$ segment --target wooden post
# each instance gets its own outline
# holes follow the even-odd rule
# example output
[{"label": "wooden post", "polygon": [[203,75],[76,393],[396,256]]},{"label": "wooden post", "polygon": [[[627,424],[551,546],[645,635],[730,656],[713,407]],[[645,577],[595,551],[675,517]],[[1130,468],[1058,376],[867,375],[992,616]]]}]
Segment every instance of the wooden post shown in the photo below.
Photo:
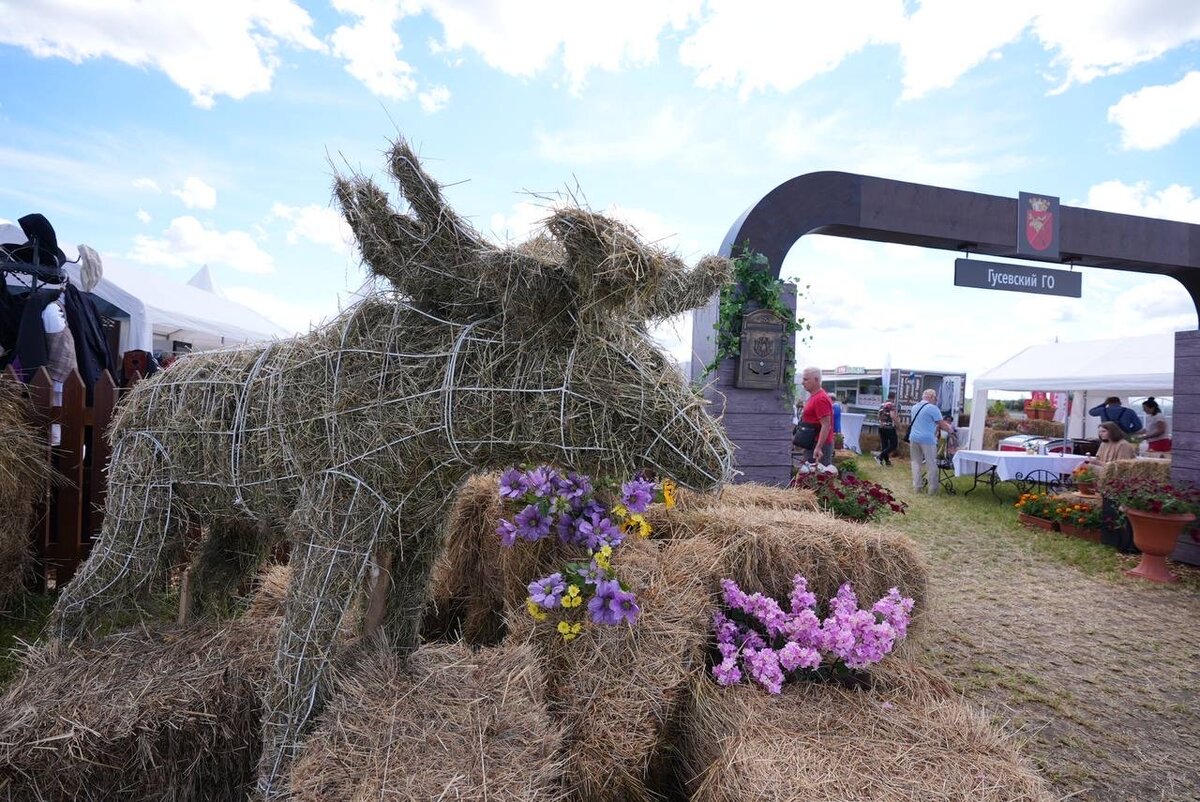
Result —
[{"label": "wooden post", "polygon": [[90,450],[90,499],[85,510],[84,521],[85,526],[82,540],[88,550],[94,535],[99,531],[103,519],[106,494],[107,465],[110,453],[110,445],[107,433],[117,398],[117,386],[110,373],[106,370],[101,373],[93,389],[93,401],[90,420],[91,429]]},{"label": "wooden post", "polygon": [[84,514],[84,464],[86,388],[77,371],[72,371],[63,383],[61,415],[61,440],[58,448],[58,470],[69,484],[59,488],[57,511],[57,535],[54,553],[58,564],[56,582],[60,587],[70,580],[81,560]]},{"label": "wooden post", "polygon": [[[49,439],[49,426],[56,418],[51,380],[44,368],[39,368],[27,386],[29,397],[34,413],[32,422],[44,439],[44,458],[48,466],[54,464]],[[32,537],[34,549],[38,589],[46,591],[49,573],[47,569],[52,567],[51,557],[53,533],[52,529],[59,488],[51,486],[44,499],[43,514],[38,517]]]}]

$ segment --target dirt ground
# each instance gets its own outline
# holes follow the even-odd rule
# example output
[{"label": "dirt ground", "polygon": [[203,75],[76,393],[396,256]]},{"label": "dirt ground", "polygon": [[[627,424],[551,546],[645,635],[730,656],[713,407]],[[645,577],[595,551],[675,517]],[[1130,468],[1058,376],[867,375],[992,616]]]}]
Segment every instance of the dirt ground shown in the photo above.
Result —
[{"label": "dirt ground", "polygon": [[1103,546],[1078,543],[1080,550],[1100,550],[1065,559],[1036,539],[1062,535],[1030,533],[1020,528],[1010,507],[979,492],[968,499],[913,497],[907,464],[889,470],[872,467],[866,471],[913,505],[908,514],[888,521],[926,546],[931,564],[930,613],[923,640],[924,658],[949,677],[969,700],[984,707],[1025,742],[1023,749],[1064,800],[1200,800],[1200,585],[1193,573],[1186,582],[1166,587],[1088,567],[1087,560],[1117,562]]}]

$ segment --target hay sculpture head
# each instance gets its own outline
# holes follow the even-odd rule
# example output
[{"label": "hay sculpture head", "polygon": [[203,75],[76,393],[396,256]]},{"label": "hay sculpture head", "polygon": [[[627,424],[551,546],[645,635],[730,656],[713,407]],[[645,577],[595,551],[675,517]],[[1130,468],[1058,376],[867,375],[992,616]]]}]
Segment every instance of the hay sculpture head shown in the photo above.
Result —
[{"label": "hay sculpture head", "polygon": [[64,639],[87,632],[100,612],[131,605],[135,592],[179,546],[186,519],[213,527],[193,572],[201,598],[222,595],[216,581],[234,582],[264,550],[238,521],[257,519],[263,530],[289,537],[293,569],[268,705],[259,791],[271,798],[320,698],[334,639],[373,561],[392,556],[386,633],[405,649],[415,645],[433,559],[441,548],[442,508],[468,473],[522,462],[551,462],[591,474],[625,476],[645,467],[699,489],[719,485],[731,471],[731,447],[721,428],[646,335],[647,324],[704,304],[729,277],[727,261],[709,257],[689,272],[679,259],[646,245],[626,225],[580,209],[557,210],[546,223],[546,233],[520,246],[501,248],[486,242],[450,208],[403,141],[393,148],[389,166],[413,214],[396,213],[382,190],[364,177],[338,178],[335,191],[370,270],[392,285],[310,334],[270,345],[190,356],[136,387],[122,403],[112,431],[113,449],[104,529],[89,561],[60,597],[51,626]]}]

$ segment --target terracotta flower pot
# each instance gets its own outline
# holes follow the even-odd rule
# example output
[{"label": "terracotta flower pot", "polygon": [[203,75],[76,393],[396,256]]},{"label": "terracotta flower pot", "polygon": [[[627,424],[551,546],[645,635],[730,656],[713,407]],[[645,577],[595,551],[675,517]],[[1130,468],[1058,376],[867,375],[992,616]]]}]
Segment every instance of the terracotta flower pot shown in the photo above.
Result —
[{"label": "terracotta flower pot", "polygon": [[1142,559],[1137,567],[1126,572],[1126,574],[1157,582],[1173,582],[1178,580],[1167,567],[1165,558],[1175,549],[1180,534],[1185,527],[1195,520],[1195,516],[1189,513],[1169,515],[1122,508],[1132,526],[1134,543],[1143,553]]},{"label": "terracotta flower pot", "polygon": [[1096,495],[1096,483],[1093,481],[1078,481],[1076,484],[1077,491],[1083,495],[1092,496]]},{"label": "terracotta flower pot", "polygon": [[1100,530],[1095,528],[1081,527],[1066,523],[1060,523],[1059,529],[1065,535],[1089,541],[1089,542],[1100,543],[1101,539],[1101,534]]},{"label": "terracotta flower pot", "polygon": [[1029,528],[1040,529],[1051,531],[1057,531],[1059,526],[1057,522],[1023,513],[1018,513],[1018,520],[1021,524]]}]

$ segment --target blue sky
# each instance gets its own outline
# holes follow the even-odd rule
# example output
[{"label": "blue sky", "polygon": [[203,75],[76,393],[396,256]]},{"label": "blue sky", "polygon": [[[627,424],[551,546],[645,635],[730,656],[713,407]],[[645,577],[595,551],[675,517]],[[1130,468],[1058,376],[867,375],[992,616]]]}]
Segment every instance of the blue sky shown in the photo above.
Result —
[{"label": "blue sky", "polygon": [[[692,262],[717,248],[734,219],[776,185],[803,172],[836,169],[1008,196],[1023,190],[1059,195],[1064,203],[1200,223],[1200,3],[1171,0],[1002,0],[847,0],[831,3],[743,0],[577,3],[445,0],[209,0],[205,3],[120,0],[0,0],[0,220],[40,210],[52,220],[63,244],[90,243],[106,260],[123,261],[185,281],[204,263],[225,292],[294,331],[333,313],[364,276],[330,200],[333,171],[358,170],[384,179],[381,156],[397,133],[412,140],[460,213],[497,239],[522,239],[546,212],[546,194],[573,192],[594,209],[615,213]],[[1030,344],[1196,328],[1196,312],[1185,291],[1171,279],[1085,269],[1081,300],[953,288],[953,253],[806,236],[790,253],[781,273],[811,288],[800,310],[814,328],[798,359],[805,364],[878,366],[890,351],[893,365],[979,372]],[[676,358],[687,358],[691,322],[682,319],[658,332]]]}]

